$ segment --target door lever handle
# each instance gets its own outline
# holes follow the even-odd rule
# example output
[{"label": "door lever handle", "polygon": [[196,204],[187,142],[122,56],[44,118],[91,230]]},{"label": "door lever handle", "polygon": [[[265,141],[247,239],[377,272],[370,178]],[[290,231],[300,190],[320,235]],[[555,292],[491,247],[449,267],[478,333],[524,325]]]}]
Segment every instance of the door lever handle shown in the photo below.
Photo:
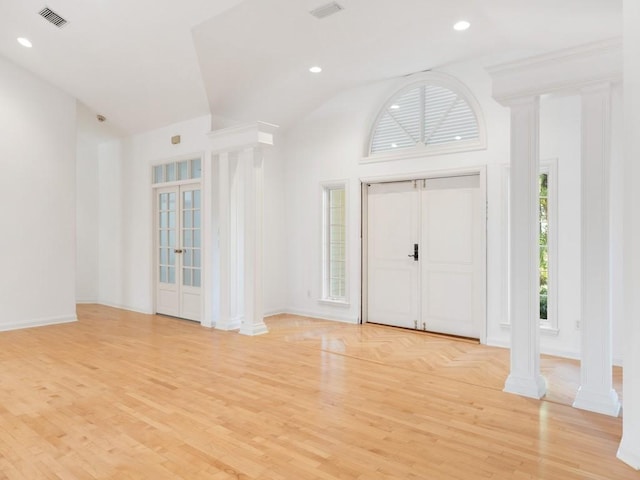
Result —
[{"label": "door lever handle", "polygon": [[183,250],[181,249],[174,249],[174,253],[179,253],[177,254],[183,253]]},{"label": "door lever handle", "polygon": [[417,243],[415,243],[414,246],[414,252],[413,254],[409,254],[408,257],[411,257],[415,260],[413,261],[418,261],[419,257],[419,247]]}]

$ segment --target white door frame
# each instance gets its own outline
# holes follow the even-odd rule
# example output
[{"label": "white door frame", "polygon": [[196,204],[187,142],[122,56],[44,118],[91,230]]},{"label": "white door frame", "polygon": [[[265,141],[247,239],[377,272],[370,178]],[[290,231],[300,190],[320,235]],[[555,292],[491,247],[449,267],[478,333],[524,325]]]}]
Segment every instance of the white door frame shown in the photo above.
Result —
[{"label": "white door frame", "polygon": [[[200,320],[197,323],[204,324],[205,320],[205,312],[204,308],[205,294],[205,251],[208,250],[205,246],[205,233],[204,229],[206,213],[205,208],[206,204],[204,194],[203,182],[202,179],[191,179],[162,183],[156,184],[152,186],[152,210],[153,220],[152,224],[153,232],[153,244],[152,248],[153,254],[152,260],[153,302],[153,314],[157,313],[158,291],[157,286],[159,282],[158,261],[157,254],[159,246],[158,231],[159,225],[157,204],[159,191],[168,188],[176,188],[179,196],[180,187],[190,187],[199,188],[201,195],[201,266]],[[197,158],[194,156],[188,156],[174,161]],[[181,212],[176,210],[176,222]],[[179,230],[176,235],[182,235]],[[176,200],[179,204],[181,203],[177,198]]]},{"label": "white door frame", "polygon": [[[367,249],[368,241],[368,204],[366,184],[406,181],[422,179],[428,179],[469,175],[480,175],[480,193],[481,199],[487,206],[487,186],[486,165],[472,167],[466,167],[455,169],[432,170],[415,172],[406,174],[366,177],[360,177],[361,187],[361,263],[360,267],[361,275],[361,315],[362,323],[366,323],[368,318],[367,306],[368,296],[368,287],[367,283],[368,275],[368,253]],[[483,277],[485,290],[484,303],[484,314],[480,331],[480,343],[486,344],[487,332],[487,233],[487,214],[481,217],[483,234],[481,237],[482,249],[485,253],[485,257]]]}]

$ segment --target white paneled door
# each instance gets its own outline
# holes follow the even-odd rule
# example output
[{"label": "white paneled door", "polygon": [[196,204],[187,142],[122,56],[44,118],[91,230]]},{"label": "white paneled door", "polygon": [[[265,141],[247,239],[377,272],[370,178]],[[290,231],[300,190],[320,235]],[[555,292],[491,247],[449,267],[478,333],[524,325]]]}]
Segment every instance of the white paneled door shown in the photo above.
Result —
[{"label": "white paneled door", "polygon": [[368,188],[368,321],[372,322],[409,328],[415,328],[419,317],[419,260],[413,257],[415,246],[419,246],[419,194],[414,181],[372,184]]},{"label": "white paneled door", "polygon": [[371,322],[476,338],[480,338],[485,323],[486,271],[485,236],[485,202],[479,174],[368,185],[367,248],[367,321]]},{"label": "white paneled door", "polygon": [[156,223],[157,229],[156,246],[156,273],[157,279],[156,312],[200,322],[201,314],[202,252],[201,239],[201,191],[199,185],[183,185],[156,189]]}]

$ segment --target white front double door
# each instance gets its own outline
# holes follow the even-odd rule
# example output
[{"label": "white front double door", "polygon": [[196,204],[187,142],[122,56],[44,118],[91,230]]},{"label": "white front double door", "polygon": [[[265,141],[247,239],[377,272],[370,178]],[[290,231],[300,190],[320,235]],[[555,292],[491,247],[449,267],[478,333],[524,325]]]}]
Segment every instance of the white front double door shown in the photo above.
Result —
[{"label": "white front double door", "polygon": [[183,185],[156,189],[156,277],[156,313],[164,314],[196,321],[201,321],[202,251],[201,208],[202,206],[200,185]]},{"label": "white front double door", "polygon": [[484,191],[481,187],[479,174],[367,185],[367,321],[383,324],[475,338],[480,338],[485,323],[486,271],[485,237],[486,223]]}]

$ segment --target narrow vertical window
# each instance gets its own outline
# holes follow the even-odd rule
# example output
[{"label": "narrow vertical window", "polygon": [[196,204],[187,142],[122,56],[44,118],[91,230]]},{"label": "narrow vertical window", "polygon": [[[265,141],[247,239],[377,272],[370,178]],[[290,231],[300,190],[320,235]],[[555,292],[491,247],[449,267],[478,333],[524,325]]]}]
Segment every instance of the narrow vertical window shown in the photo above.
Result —
[{"label": "narrow vertical window", "polygon": [[539,309],[540,320],[545,321],[549,320],[548,311],[549,291],[548,287],[549,273],[549,245],[548,241],[549,227],[549,200],[548,187],[549,173],[542,173],[539,177],[539,274],[539,296],[540,300]]},{"label": "narrow vertical window", "polygon": [[323,215],[324,219],[323,238],[324,249],[323,282],[323,300],[343,303],[347,301],[346,256],[346,188],[344,184],[324,186],[323,193]]},{"label": "narrow vertical window", "polygon": [[[538,286],[539,300],[538,309],[541,331],[548,335],[557,335],[559,330],[558,317],[558,229],[558,163],[557,158],[541,160],[540,173],[538,179],[539,194],[538,215],[538,223],[539,235],[538,239],[539,259],[538,275],[539,281]],[[503,326],[510,324],[508,301],[509,297],[510,254],[509,235],[510,230],[509,205],[508,200],[504,205],[503,217],[507,233],[505,254],[504,287],[506,301],[503,312]],[[505,170],[505,181],[504,186],[506,198],[509,198],[509,171],[508,166]]]}]

